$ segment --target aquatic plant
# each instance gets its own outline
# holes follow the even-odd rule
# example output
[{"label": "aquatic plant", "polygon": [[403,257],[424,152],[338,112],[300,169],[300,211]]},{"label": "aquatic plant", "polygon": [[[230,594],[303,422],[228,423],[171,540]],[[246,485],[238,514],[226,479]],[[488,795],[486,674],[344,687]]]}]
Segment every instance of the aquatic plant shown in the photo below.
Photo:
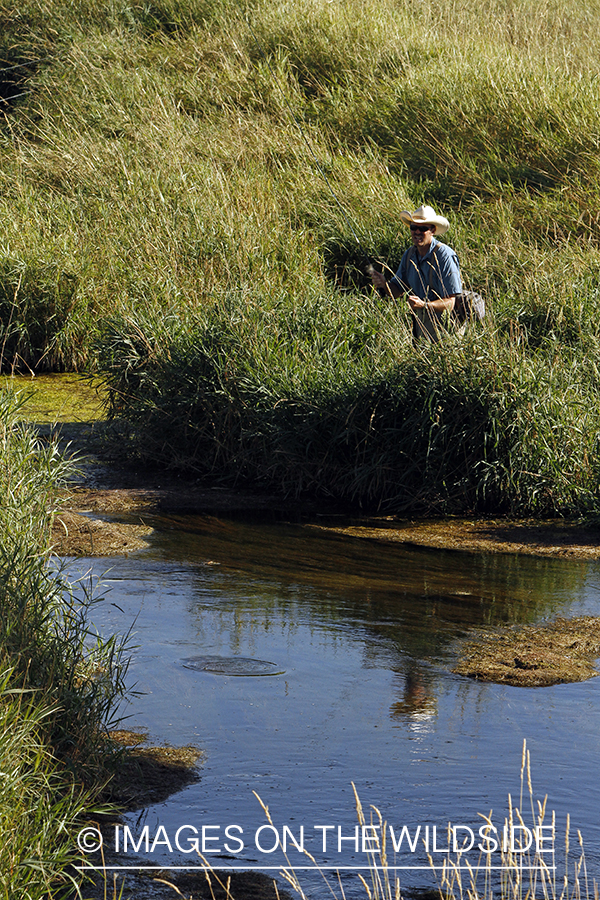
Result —
[{"label": "aquatic plant", "polygon": [[523,627],[484,631],[461,645],[460,656],[453,669],[455,673],[482,680],[524,686],[536,686],[581,681],[598,676],[595,661],[600,654],[600,620],[592,616],[566,618],[560,617],[540,625],[531,625]]}]

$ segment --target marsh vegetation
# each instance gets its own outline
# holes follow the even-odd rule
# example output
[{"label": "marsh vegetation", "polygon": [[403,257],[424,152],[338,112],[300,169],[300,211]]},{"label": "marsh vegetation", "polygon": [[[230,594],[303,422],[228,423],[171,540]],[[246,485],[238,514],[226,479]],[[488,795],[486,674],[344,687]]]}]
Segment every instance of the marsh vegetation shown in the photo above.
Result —
[{"label": "marsh vegetation", "polygon": [[[120,453],[235,482],[258,482],[289,496],[310,495],[388,512],[598,515],[600,504],[600,329],[599,320],[600,100],[598,2],[438,1],[424,8],[410,0],[309,0],[302,4],[263,0],[244,5],[227,0],[161,0],[133,5],[122,0],[0,0],[0,361],[3,372],[98,372],[107,384]],[[89,806],[104,777],[106,744],[102,739],[121,685],[117,645],[92,650],[85,612],[46,561],[54,489],[64,469],[55,449],[17,426],[13,400],[2,396],[1,537],[2,756],[14,762],[14,780],[2,783],[1,807],[12,811],[3,828],[1,873],[12,872],[6,894],[40,896],[70,858],[69,829]],[[448,216],[467,285],[485,293],[489,312],[484,325],[435,349],[412,347],[407,309],[373,296],[364,273],[365,256],[395,267],[406,244],[397,211],[429,202]],[[67,823],[60,834],[41,826],[29,797],[42,797],[43,820]]]},{"label": "marsh vegetation", "polygon": [[[260,481],[288,494],[312,493],[370,507],[427,512],[472,510],[561,515],[595,512],[598,506],[598,305],[599,112],[597,3],[454,3],[442,0],[427,8],[389,1],[290,4],[263,0],[248,6],[227,2],[163,0],[143,5],[30,1],[0,7],[6,87],[1,138],[0,299],[3,368],[47,370],[98,368],[109,383],[111,412],[130,426],[123,450],[200,472]],[[407,309],[373,297],[362,270],[365,254],[395,267],[407,240],[396,214],[427,200],[447,213],[467,283],[485,293],[489,313],[484,328],[439,350],[418,351],[410,346]]]},{"label": "marsh vegetation", "polygon": [[32,431],[19,423],[19,399],[5,391],[0,396],[0,652],[0,756],[3,774],[0,784],[0,893],[5,897],[40,898],[69,885],[77,855],[75,834],[99,799],[116,755],[107,733],[122,695],[126,664],[118,639],[102,639],[89,624],[88,614],[92,599],[85,590],[74,592],[50,557],[50,530],[59,488],[70,470],[53,443],[40,441]]}]

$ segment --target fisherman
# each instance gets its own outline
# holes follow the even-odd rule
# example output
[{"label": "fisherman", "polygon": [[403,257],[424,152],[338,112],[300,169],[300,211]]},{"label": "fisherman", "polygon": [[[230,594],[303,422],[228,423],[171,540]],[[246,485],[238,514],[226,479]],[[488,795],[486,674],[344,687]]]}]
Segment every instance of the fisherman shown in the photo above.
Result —
[{"label": "fisherman", "polygon": [[455,299],[462,291],[459,262],[455,252],[447,245],[439,242],[436,237],[445,233],[449,227],[449,222],[445,217],[437,215],[431,206],[420,206],[412,215],[407,211],[400,212],[400,218],[411,230],[412,245],[403,255],[397,273],[388,281],[383,274],[371,269],[372,282],[382,295],[390,295],[395,298],[405,295],[413,314],[413,338],[415,342],[424,338],[437,343],[447,328],[447,323],[454,309]]}]

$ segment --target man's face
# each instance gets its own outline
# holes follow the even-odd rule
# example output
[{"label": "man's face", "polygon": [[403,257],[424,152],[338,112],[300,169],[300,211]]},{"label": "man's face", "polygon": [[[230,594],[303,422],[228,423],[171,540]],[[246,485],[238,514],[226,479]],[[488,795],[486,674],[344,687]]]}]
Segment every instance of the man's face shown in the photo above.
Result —
[{"label": "man's face", "polygon": [[419,225],[411,222],[410,228],[413,245],[422,253],[426,253],[432,241],[434,233],[435,226],[429,225]]}]

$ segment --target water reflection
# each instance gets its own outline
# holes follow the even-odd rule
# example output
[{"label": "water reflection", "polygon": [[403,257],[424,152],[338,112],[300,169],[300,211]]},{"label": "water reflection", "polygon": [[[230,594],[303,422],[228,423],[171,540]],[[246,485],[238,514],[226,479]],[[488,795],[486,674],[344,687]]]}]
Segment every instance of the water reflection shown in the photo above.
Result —
[{"label": "water reflection", "polygon": [[[195,743],[207,751],[201,781],[148,813],[143,821],[176,827],[192,818],[203,823],[238,822],[251,830],[265,822],[251,791],[258,792],[282,825],[341,823],[348,834],[355,825],[352,780],[366,805],[374,802],[388,820],[396,824],[476,822],[478,813],[505,809],[507,793],[517,791],[523,737],[544,769],[537,783],[555,808],[570,815],[583,830],[592,856],[598,835],[597,798],[583,777],[600,753],[600,693],[595,682],[534,690],[479,684],[449,674],[457,638],[473,627],[535,621],[558,612],[598,612],[600,587],[589,564],[509,556],[491,556],[422,550],[329,534],[305,526],[198,517],[162,517],[149,522],[158,528],[152,549],[129,560],[111,561],[110,598],[101,627],[125,630],[137,614],[137,649],[130,674],[142,694],[131,707],[131,724],[147,727],[158,739],[181,744]],[[185,669],[180,660],[197,655],[250,657],[275,662],[286,674],[267,678],[236,678]],[[248,846],[240,859],[265,865],[265,857]],[[362,857],[346,844],[340,858],[354,863]],[[106,561],[93,563],[97,572],[107,567]]]},{"label": "water reflection", "polygon": [[408,664],[406,672],[401,675],[402,686],[398,689],[401,699],[391,705],[390,712],[392,719],[400,719],[407,716],[422,723],[437,714],[437,699],[433,677],[414,660]]},{"label": "water reflection", "polygon": [[220,519],[207,516],[164,516],[151,519],[161,531],[157,544],[169,558],[222,566],[262,578],[276,577],[288,584],[309,583],[322,589],[358,594],[367,605],[384,595],[404,596],[408,600],[425,597],[434,602],[451,604],[442,617],[455,621],[487,623],[530,620],[537,617],[558,591],[563,596],[579,591],[585,578],[586,563],[510,555],[472,554],[455,551],[441,551],[351,537],[304,525]]},{"label": "water reflection", "polygon": [[[210,627],[229,635],[231,652],[239,652],[246,634],[254,629],[267,630],[282,616],[293,640],[294,623],[310,619],[333,633],[337,630],[363,636],[363,667],[380,666],[395,672],[403,685],[390,712],[391,716],[435,714],[435,678],[427,667],[453,654],[456,640],[473,627],[534,622],[557,612],[565,602],[572,602],[583,593],[588,564],[544,559],[431,550],[349,537],[302,525],[246,522],[205,517],[161,517],[153,521],[159,531],[157,546],[167,559],[191,561],[199,565],[198,590],[201,599],[205,577],[228,597],[220,603]],[[202,635],[203,604],[201,600],[196,613],[190,609],[198,631]],[[310,585],[313,590],[309,601],[296,596],[301,585]],[[248,577],[256,581],[252,590],[248,590]],[[244,581],[231,577],[243,573]]]}]

